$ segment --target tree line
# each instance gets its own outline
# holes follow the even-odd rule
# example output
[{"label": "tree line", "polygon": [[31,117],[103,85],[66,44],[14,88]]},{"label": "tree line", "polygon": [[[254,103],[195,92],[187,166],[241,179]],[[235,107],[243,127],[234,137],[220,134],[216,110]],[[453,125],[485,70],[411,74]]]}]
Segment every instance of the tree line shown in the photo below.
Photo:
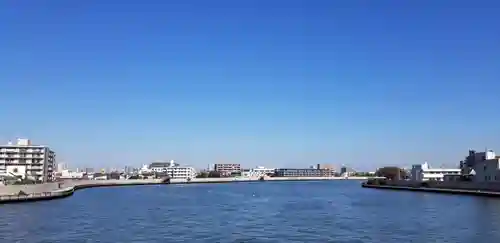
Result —
[{"label": "tree line", "polygon": [[409,173],[405,170],[401,168],[393,166],[389,166],[387,167],[383,167],[378,169],[375,174],[379,177],[385,177],[390,180],[402,180],[407,179],[410,177]]}]

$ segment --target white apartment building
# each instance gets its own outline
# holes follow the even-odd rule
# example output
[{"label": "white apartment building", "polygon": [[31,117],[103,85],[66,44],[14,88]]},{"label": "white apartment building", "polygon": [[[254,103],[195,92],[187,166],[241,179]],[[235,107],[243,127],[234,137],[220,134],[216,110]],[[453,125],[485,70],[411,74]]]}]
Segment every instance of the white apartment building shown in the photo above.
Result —
[{"label": "white apartment building", "polygon": [[257,177],[264,176],[268,174],[273,174],[275,173],[275,169],[273,168],[266,168],[262,166],[257,166],[256,168],[248,169],[244,169],[241,174],[244,177]]},{"label": "white apartment building", "polygon": [[26,179],[31,179],[40,182],[45,182],[52,181],[54,177],[54,168],[56,160],[56,155],[49,147],[45,146],[31,144],[31,141],[27,139],[18,139],[16,144],[10,142],[6,145],[0,145],[0,175],[16,177]]},{"label": "white apartment building", "polygon": [[445,168],[430,168],[430,167],[426,161],[424,164],[413,165],[412,167],[411,174],[411,179],[415,181],[443,181],[445,175],[460,175],[461,173],[461,169]]},{"label": "white apartment building", "polygon": [[150,163],[149,169],[152,171],[157,172],[161,172],[165,173],[171,177],[173,179],[182,179],[195,178],[197,174],[196,170],[192,167],[187,167],[181,166],[178,164],[173,161],[175,160],[171,160],[169,163],[163,162],[155,162],[151,164]]},{"label": "white apartment building", "polygon": [[65,169],[67,170],[58,171],[57,173],[59,178],[64,179],[80,179],[84,177],[86,173],[84,172],[77,172],[69,170]]}]

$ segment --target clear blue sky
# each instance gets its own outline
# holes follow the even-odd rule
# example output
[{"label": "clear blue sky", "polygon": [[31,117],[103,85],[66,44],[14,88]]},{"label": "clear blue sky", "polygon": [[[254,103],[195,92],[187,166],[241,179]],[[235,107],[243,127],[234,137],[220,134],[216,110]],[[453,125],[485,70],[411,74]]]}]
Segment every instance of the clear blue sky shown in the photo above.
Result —
[{"label": "clear blue sky", "polygon": [[50,145],[58,154],[58,160],[76,166],[110,167],[148,163],[154,160],[176,159],[179,163],[203,167],[215,162],[238,162],[247,167],[259,165],[304,167],[317,163],[347,164],[355,168],[371,169],[384,164],[407,165],[427,160],[434,165],[458,163],[470,147],[482,150],[486,147],[500,150],[500,1],[401,1],[263,0],[245,1],[223,0],[149,0],[23,1],[5,0],[0,2],[0,75],[1,101],[0,138],[3,142],[18,137],[29,137],[36,143]]}]

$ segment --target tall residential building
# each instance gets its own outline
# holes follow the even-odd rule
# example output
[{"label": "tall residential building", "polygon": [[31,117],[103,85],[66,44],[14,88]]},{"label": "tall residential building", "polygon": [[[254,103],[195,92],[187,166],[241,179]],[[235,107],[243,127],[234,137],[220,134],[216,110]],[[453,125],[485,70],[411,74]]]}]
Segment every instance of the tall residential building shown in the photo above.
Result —
[{"label": "tall residential building", "polygon": [[18,139],[16,144],[10,142],[6,145],[0,145],[0,175],[9,176],[13,176],[25,179],[29,179],[41,182],[46,182],[53,181],[56,161],[56,155],[49,147],[40,145],[33,145],[29,139]]}]

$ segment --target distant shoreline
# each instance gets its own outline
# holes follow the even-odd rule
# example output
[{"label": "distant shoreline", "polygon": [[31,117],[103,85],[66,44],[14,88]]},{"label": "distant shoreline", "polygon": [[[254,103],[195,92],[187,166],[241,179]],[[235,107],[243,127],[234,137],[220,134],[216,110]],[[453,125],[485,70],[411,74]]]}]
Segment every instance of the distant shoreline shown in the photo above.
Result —
[{"label": "distant shoreline", "polygon": [[[64,187],[60,189],[57,187],[57,183],[52,183],[52,185],[45,184],[33,185],[20,185],[4,186],[7,187],[11,187],[11,191],[30,191],[25,195],[0,195],[0,204],[29,202],[51,200],[63,198],[73,195],[76,190],[97,187],[133,186],[146,185],[157,185],[180,184],[227,183],[250,182],[283,181],[321,181],[344,180],[366,180],[370,177],[350,177],[346,178],[342,177],[270,177],[266,178],[262,181],[258,178],[194,178],[189,181],[185,179],[171,179],[167,181],[160,179],[136,180],[105,180],[69,181]],[[53,189],[47,189],[47,186],[53,186]],[[0,193],[2,192],[0,188]]]}]

